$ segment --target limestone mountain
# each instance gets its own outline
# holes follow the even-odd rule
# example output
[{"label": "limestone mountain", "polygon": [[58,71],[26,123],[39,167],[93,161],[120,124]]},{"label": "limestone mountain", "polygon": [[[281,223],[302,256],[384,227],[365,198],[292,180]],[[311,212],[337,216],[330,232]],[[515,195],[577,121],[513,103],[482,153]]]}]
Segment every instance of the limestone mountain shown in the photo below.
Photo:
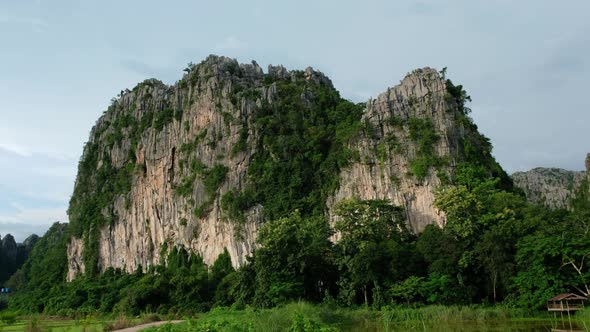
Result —
[{"label": "limestone mountain", "polygon": [[0,286],[4,284],[4,283],[27,259],[39,237],[34,234],[26,238],[23,243],[17,243],[14,237],[10,234],[6,234],[3,238],[0,238]]},{"label": "limestone mountain", "polygon": [[477,163],[511,187],[511,181],[491,155],[491,146],[469,117],[465,101],[469,98],[460,85],[456,86],[441,73],[428,67],[412,71],[400,83],[364,104],[355,104],[342,98],[325,75],[312,69],[288,70],[281,66],[269,66],[266,74],[257,63],[243,64],[225,57],[211,56],[198,65],[189,64],[182,79],[170,87],[155,79],[144,81],[131,90],[122,91],[93,127],[79,164],[78,174],[69,209],[68,276],[70,280],[80,273],[96,274],[112,266],[130,272],[161,263],[169,247],[181,247],[200,254],[208,265],[227,248],[234,266],[242,265],[254,248],[258,229],[267,220],[283,216],[296,209],[305,215],[323,215],[333,222],[333,206],[343,198],[386,199],[404,207],[409,225],[415,233],[432,223],[444,224],[446,218],[433,207],[435,190],[442,184],[452,182],[455,166],[465,162]]},{"label": "limestone mountain", "polygon": [[[556,168],[546,168],[538,167],[525,172],[516,172],[511,176],[515,186],[523,190],[528,200],[532,203],[546,206],[553,209],[560,208],[571,209],[575,199],[580,190],[586,191],[581,188],[588,181],[587,178],[590,174],[586,171],[577,172]],[[586,168],[590,171],[590,153],[586,160]]]},{"label": "limestone mountain", "polygon": [[6,234],[1,240],[1,246],[2,254],[6,259],[13,260],[15,261],[17,257],[17,244],[14,237],[10,234]]}]

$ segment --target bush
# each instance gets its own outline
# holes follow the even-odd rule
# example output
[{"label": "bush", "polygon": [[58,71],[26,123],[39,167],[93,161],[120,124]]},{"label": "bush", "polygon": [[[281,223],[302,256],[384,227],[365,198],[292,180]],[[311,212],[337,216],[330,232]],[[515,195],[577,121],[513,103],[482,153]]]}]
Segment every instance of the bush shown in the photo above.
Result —
[{"label": "bush", "polygon": [[1,312],[0,313],[0,322],[1,322],[6,325],[10,325],[14,324],[17,320],[18,314],[17,312],[9,311],[3,311]]},{"label": "bush", "polygon": [[115,321],[107,323],[104,327],[104,331],[114,331],[123,329],[131,327],[137,325],[137,324],[132,321],[125,315],[119,315]]},{"label": "bush", "polygon": [[[164,126],[165,126],[172,121],[175,117],[175,111],[172,109],[167,108],[161,111],[156,114],[156,117],[154,123],[154,128],[158,130],[158,131],[162,130]],[[181,117],[182,113],[177,112],[176,115],[177,117]]]},{"label": "bush", "polygon": [[218,164],[214,166],[209,170],[205,171],[203,180],[205,191],[209,196],[213,196],[219,187],[225,180],[226,175],[228,171],[228,167]]}]

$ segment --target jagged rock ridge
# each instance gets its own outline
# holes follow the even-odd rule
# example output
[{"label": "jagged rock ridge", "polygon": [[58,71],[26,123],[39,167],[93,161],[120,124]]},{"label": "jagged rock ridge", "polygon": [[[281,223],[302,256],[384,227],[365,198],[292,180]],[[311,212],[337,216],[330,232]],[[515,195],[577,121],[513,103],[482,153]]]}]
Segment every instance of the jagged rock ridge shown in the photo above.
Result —
[{"label": "jagged rock ridge", "polygon": [[[546,206],[553,209],[563,208],[564,209],[570,209],[575,198],[584,180],[589,176],[588,172],[580,171],[571,171],[558,168],[546,168],[538,167],[525,172],[516,172],[511,176],[515,186],[523,190],[527,198],[527,200],[534,204]],[[590,170],[590,154],[586,161],[586,167]]]},{"label": "jagged rock ridge", "polygon": [[[146,80],[131,91],[123,91],[93,127],[82,157],[69,211],[72,237],[68,245],[68,280],[90,268],[99,272],[111,267],[132,271],[162,262],[166,247],[179,246],[200,254],[209,265],[227,248],[235,266],[241,265],[254,247],[258,228],[265,219],[265,207],[259,203],[246,205],[239,218],[227,208],[227,197],[261,188],[252,188],[252,162],[268,148],[267,133],[261,130],[259,110],[270,105],[282,107],[281,101],[297,99],[300,108],[309,110],[321,103],[326,94],[335,91],[330,80],[323,74],[308,67],[305,71],[290,71],[281,66],[269,66],[266,75],[256,62],[242,64],[225,57],[211,56],[198,65],[189,65],[183,78],[171,87],[156,80]],[[399,85],[368,101],[359,123],[362,128],[349,140],[350,158],[339,171],[338,184],[325,201],[324,211],[333,221],[332,210],[334,204],[344,198],[387,199],[405,207],[411,229],[418,232],[430,223],[444,224],[444,216],[433,207],[434,191],[442,183],[452,178],[455,165],[477,154],[497,176],[504,173],[491,156],[489,141],[479,134],[462,104],[463,93],[433,69],[425,68],[409,73]],[[272,160],[296,157],[271,154]]]},{"label": "jagged rock ridge", "polygon": [[17,261],[24,262],[28,256],[36,242],[39,240],[39,236],[33,234],[29,236],[21,243],[17,243],[14,237],[10,234],[6,234],[3,239],[0,236],[0,244],[1,246],[0,251],[5,258],[12,261]]},{"label": "jagged rock ridge", "polygon": [[28,237],[21,243],[17,243],[11,234],[6,234],[3,238],[0,236],[0,286],[25,262],[39,238],[37,235],[33,234]]},{"label": "jagged rock ridge", "polygon": [[[451,81],[446,81],[438,72],[430,68],[417,69],[405,77],[398,86],[389,89],[374,99],[368,101],[363,119],[370,128],[371,135],[365,135],[355,142],[353,147],[361,153],[361,159],[342,171],[340,187],[328,203],[330,207],[342,199],[353,197],[364,199],[377,199],[386,198],[405,208],[410,227],[415,231],[419,231],[429,224],[436,223],[442,226],[445,222],[444,215],[433,206],[436,190],[441,184],[448,183],[457,164],[470,158],[474,158],[474,154],[467,156],[465,146],[476,147],[476,159],[488,161],[487,167],[495,175],[505,180],[506,176],[491,155],[491,146],[485,137],[479,134],[476,127],[456,98],[450,98],[448,86]],[[433,134],[430,138],[431,145],[427,150],[424,145],[425,138]],[[415,176],[422,172],[424,176]],[[425,163],[428,171],[424,172]]]},{"label": "jagged rock ridge", "polygon": [[14,238],[11,234],[6,234],[1,240],[1,251],[3,255],[7,258],[11,260],[16,260],[17,256],[17,244]]}]

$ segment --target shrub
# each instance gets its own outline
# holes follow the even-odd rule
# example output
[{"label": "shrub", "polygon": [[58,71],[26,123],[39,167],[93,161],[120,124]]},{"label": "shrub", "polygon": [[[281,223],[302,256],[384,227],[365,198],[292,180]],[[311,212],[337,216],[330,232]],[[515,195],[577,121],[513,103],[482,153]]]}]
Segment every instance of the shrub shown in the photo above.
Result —
[{"label": "shrub", "polygon": [[3,311],[1,312],[0,313],[0,322],[1,322],[6,325],[10,325],[14,324],[17,320],[18,315],[16,312],[8,311]]}]

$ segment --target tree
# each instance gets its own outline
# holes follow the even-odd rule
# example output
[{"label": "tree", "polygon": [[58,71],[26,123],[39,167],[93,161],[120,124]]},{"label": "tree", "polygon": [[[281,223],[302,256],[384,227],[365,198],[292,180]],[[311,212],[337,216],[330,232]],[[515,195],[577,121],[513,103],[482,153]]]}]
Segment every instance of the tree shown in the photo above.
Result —
[{"label": "tree", "polygon": [[472,285],[487,285],[487,295],[495,302],[502,296],[509,287],[510,279],[514,274],[514,255],[516,251],[515,243],[519,237],[530,231],[526,218],[527,204],[522,196],[502,189],[501,179],[492,177],[482,166],[474,164],[462,164],[457,167],[457,171],[452,185],[444,187],[438,192],[434,204],[446,214],[446,223],[444,231],[461,243],[462,253],[457,263],[460,280],[471,282]]},{"label": "tree", "polygon": [[472,289],[467,285],[461,284],[461,282],[449,275],[443,275],[436,273],[431,273],[423,284],[424,295],[428,303],[441,304],[446,304],[444,305],[466,303],[472,295]]},{"label": "tree", "polygon": [[464,250],[463,246],[454,236],[435,225],[428,225],[419,235],[416,243],[416,247],[418,251],[424,258],[428,266],[428,273],[434,273],[453,276],[459,272],[458,267],[458,262],[462,255]]},{"label": "tree", "polygon": [[512,244],[494,230],[492,230],[485,233],[480,241],[477,243],[475,251],[479,262],[488,277],[491,284],[493,302],[496,303],[498,296],[497,291],[500,284],[507,288],[509,280],[512,274],[514,264],[513,263]]},{"label": "tree", "polygon": [[416,301],[423,296],[424,290],[424,278],[422,277],[412,276],[404,280],[393,285],[390,289],[390,295],[394,298],[399,298],[405,300],[408,305],[410,304],[410,301]]},{"label": "tree", "polygon": [[232,301],[230,293],[234,286],[236,279],[236,272],[232,265],[231,258],[226,247],[221,255],[220,254],[209,270],[209,278],[208,282],[209,290],[209,294],[213,296],[213,301],[214,305],[230,305]]},{"label": "tree", "polygon": [[261,247],[254,252],[254,266],[256,274],[256,291],[255,300],[258,305],[263,306],[275,305],[292,299],[303,298],[316,301],[320,300],[331,281],[332,272],[330,260],[331,244],[329,240],[331,233],[328,223],[323,217],[302,218],[299,212],[295,211],[287,217],[268,222],[260,230],[258,240]]},{"label": "tree", "polygon": [[209,293],[214,294],[218,286],[221,282],[226,276],[235,272],[235,271],[232,265],[231,258],[227,249],[228,248],[224,248],[224,253],[220,254],[209,270]]},{"label": "tree", "polygon": [[514,281],[513,288],[517,293],[522,304],[534,307],[541,307],[547,299],[559,293],[576,291],[583,294],[587,294],[590,277],[590,270],[587,264],[588,254],[590,250],[590,235],[588,231],[588,221],[584,213],[575,212],[571,213],[553,213],[545,214],[546,219],[539,223],[536,229],[519,240],[517,246],[516,260],[518,271]]},{"label": "tree", "polygon": [[590,296],[590,270],[589,266],[590,256],[590,215],[589,211],[580,211],[578,210],[568,216],[566,222],[566,226],[561,235],[563,242],[563,248],[561,252],[561,259],[562,261],[561,270],[567,268],[574,272],[577,278],[577,282],[573,287],[583,295],[587,297]]},{"label": "tree", "polygon": [[[376,285],[382,285],[385,280],[400,275],[400,269],[398,264],[402,261],[400,253],[406,249],[402,243],[410,238],[411,234],[406,226],[403,209],[395,206],[385,200],[369,200],[363,201],[356,199],[340,201],[335,210],[338,218],[335,228],[341,238],[337,245],[337,259],[340,272],[339,285],[341,289],[341,299],[350,304],[358,291],[362,291],[364,303],[368,305],[369,292]],[[404,255],[409,258],[413,255]]]},{"label": "tree", "polygon": [[340,234],[343,241],[379,241],[392,238],[395,239],[407,239],[410,233],[406,225],[406,219],[404,213],[403,208],[392,205],[389,200],[365,200],[351,199],[341,201],[335,206],[335,210],[338,217],[335,228]]},{"label": "tree", "polygon": [[467,164],[463,164],[458,166],[453,185],[443,187],[437,192],[434,204],[437,208],[445,212],[446,218],[445,230],[449,231],[456,237],[469,242],[493,223],[493,220],[490,220],[484,216],[493,205],[490,202],[490,197],[500,191],[498,187],[501,180],[495,178],[491,178],[481,166],[476,166]]}]

